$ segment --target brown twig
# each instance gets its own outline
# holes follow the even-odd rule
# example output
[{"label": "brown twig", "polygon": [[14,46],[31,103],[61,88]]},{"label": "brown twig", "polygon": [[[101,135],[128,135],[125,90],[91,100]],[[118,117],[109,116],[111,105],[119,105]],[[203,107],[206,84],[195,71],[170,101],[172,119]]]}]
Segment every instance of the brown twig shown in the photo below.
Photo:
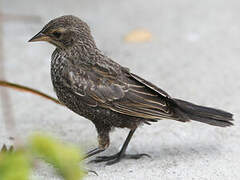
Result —
[{"label": "brown twig", "polygon": [[11,88],[19,91],[22,91],[34,94],[42,97],[52,101],[55,103],[62,105],[63,105],[62,103],[55,98],[52,97],[44,93],[34,89],[21,85],[5,81],[1,80],[0,81],[0,86]]}]

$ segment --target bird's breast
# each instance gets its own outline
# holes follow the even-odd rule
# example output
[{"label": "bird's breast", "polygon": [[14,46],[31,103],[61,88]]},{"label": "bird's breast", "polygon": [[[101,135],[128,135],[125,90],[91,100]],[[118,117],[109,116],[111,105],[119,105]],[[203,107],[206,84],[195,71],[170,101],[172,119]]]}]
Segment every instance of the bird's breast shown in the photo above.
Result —
[{"label": "bird's breast", "polygon": [[66,59],[64,55],[65,54],[60,53],[57,49],[53,52],[51,59],[51,77],[53,85],[55,90],[57,91],[59,85],[60,86],[61,86],[63,79],[62,75],[64,71],[65,68],[67,68]]}]

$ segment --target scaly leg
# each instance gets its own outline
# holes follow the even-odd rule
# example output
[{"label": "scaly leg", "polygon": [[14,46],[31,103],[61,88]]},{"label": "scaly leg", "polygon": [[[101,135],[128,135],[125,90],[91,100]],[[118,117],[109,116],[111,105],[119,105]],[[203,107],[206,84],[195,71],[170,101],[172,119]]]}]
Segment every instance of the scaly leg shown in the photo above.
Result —
[{"label": "scaly leg", "polygon": [[89,162],[94,162],[96,163],[109,161],[105,164],[107,165],[111,165],[117,163],[122,159],[124,158],[127,159],[138,159],[144,156],[151,157],[147,154],[125,154],[127,147],[136,129],[132,130],[131,129],[120,151],[116,154],[109,156],[100,156],[96,157],[96,159]]},{"label": "scaly leg", "polygon": [[109,137],[109,135],[110,127],[109,130],[105,130],[108,128],[104,129],[102,132],[100,129],[96,129],[98,130],[98,140],[99,146],[96,148],[87,152],[87,154],[84,159],[86,159],[96,154],[100,153],[104,151],[108,148],[110,142]]}]

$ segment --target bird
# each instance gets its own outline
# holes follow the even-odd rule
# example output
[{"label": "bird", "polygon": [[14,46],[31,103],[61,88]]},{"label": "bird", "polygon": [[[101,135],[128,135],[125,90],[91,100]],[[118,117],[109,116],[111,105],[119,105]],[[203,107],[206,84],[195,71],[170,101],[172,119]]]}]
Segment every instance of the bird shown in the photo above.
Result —
[{"label": "bird", "polygon": [[129,133],[119,152],[115,154],[107,156],[97,156],[92,162],[104,162],[108,165],[117,163],[123,159],[138,159],[144,156],[150,156],[147,154],[126,154],[126,150],[131,139],[137,128],[144,124],[148,125],[163,119],[169,119],[183,122],[187,122],[192,120],[219,127],[225,127],[233,125],[233,114],[223,110],[202,106],[172,97],[166,92],[150,82],[131,72],[129,68],[122,66],[104,54],[97,46],[87,23],[75,16],[71,15],[65,15],[56,18],[50,21],[43,27],[41,31],[31,38],[28,42],[44,41],[54,45],[55,49],[51,57],[51,78],[53,86],[59,101],[65,105],[68,109],[89,120],[95,125],[98,137],[98,146],[86,153],[86,159],[104,151],[110,146],[110,132],[115,128],[125,128],[129,129]]}]

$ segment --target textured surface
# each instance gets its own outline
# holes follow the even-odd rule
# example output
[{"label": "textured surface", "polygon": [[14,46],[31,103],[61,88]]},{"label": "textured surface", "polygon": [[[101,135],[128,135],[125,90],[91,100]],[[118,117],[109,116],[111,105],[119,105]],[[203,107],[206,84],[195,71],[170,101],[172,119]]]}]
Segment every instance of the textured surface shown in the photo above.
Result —
[{"label": "textured surface", "polygon": [[[65,14],[73,14],[84,19],[90,26],[98,46],[109,56],[123,65],[129,67],[132,71],[157,85],[174,97],[185,99],[199,104],[222,108],[234,113],[236,121],[234,127],[224,129],[209,126],[195,122],[189,123],[181,123],[173,121],[164,121],[139,128],[130,144],[128,151],[132,153],[148,153],[152,155],[152,159],[145,158],[137,161],[127,160],[109,167],[102,164],[87,164],[88,168],[97,171],[99,176],[91,174],[85,179],[160,179],[214,179],[239,179],[240,165],[239,153],[240,149],[239,113],[240,109],[239,97],[240,85],[239,59],[240,55],[240,33],[239,10],[240,2],[233,0],[194,1],[186,0],[182,1],[172,0],[151,1],[137,0],[123,0],[118,2],[109,0],[96,1],[78,0],[65,3],[56,0],[48,1],[32,1],[2,0],[0,5],[1,11],[5,13],[32,15],[39,15],[43,21],[35,23],[14,21],[4,23],[4,51],[6,74],[8,80],[39,89],[54,96],[50,79],[50,56],[53,50],[53,46],[41,43],[37,44],[30,44],[26,41],[40,30],[45,23],[55,17]],[[34,131],[38,130],[47,131],[61,139],[81,146],[86,150],[97,146],[95,129],[90,122],[76,115],[64,108],[32,95],[10,91],[13,105],[14,115],[17,125],[18,132],[23,139]],[[144,28],[151,32],[153,37],[151,42],[134,44],[124,43],[124,36],[136,28]],[[119,149],[127,134],[128,130],[116,130],[111,136],[112,145],[104,154],[112,154]],[[47,166],[41,164],[34,174],[35,179],[56,179]],[[0,113],[0,143],[11,143],[3,124],[3,118]]]}]

